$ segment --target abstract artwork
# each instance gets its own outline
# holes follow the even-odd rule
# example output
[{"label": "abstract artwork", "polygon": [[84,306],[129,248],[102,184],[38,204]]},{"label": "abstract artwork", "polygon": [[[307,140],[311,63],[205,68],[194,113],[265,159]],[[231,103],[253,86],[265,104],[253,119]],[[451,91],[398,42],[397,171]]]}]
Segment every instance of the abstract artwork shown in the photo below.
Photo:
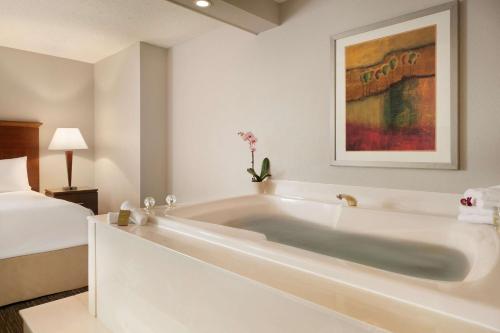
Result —
[{"label": "abstract artwork", "polygon": [[426,150],[435,150],[435,55],[436,25],[350,46],[345,48],[346,70],[346,150],[353,151],[399,150],[403,151]]},{"label": "abstract artwork", "polygon": [[334,73],[334,137],[334,165],[385,166],[439,168],[457,168],[457,132],[456,56],[456,1],[421,12],[342,34],[332,39],[332,50]]}]

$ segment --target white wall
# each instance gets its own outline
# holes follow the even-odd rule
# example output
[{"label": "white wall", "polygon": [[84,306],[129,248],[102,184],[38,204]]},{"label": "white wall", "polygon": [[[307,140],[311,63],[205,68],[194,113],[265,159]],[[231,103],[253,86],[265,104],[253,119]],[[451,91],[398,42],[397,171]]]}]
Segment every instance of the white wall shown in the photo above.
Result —
[{"label": "white wall", "polygon": [[0,47],[0,120],[40,121],[44,124],[40,128],[40,181],[41,189],[67,186],[67,177],[64,153],[47,149],[56,127],[79,127],[89,147],[89,150],[79,150],[74,152],[73,173],[73,185],[94,186],[94,119],[93,106],[94,102],[93,75],[93,68],[91,64],[24,51]]},{"label": "white wall", "polygon": [[141,205],[145,196],[154,196],[160,203],[166,195],[166,72],[167,49],[143,43],[136,43],[126,49],[95,64],[95,140],[96,144],[95,163],[96,184],[99,189],[99,212],[117,211],[121,203],[126,200],[137,206]]},{"label": "white wall", "polygon": [[102,60],[95,64],[94,68],[95,86],[95,180],[99,190],[99,208],[100,212],[116,211],[122,201],[127,200],[138,206],[140,198],[140,47],[138,42],[116,54]]},{"label": "white wall", "polygon": [[144,43],[140,43],[140,48],[140,103],[141,107],[140,114],[141,140],[140,144],[141,150],[141,203],[146,196],[152,196],[156,199],[158,203],[162,203],[166,195],[166,166],[167,162],[166,151],[166,119],[167,101],[166,97],[167,83],[167,50],[163,48]]},{"label": "white wall", "polygon": [[245,171],[250,161],[247,147],[236,135],[237,130],[252,130],[258,138],[257,160],[270,156],[273,178],[354,185],[449,192],[461,192],[466,188],[500,183],[500,157],[498,153],[500,113],[500,80],[497,56],[500,52],[500,0],[463,1],[460,5],[461,67],[460,99],[461,171],[338,167],[329,166],[330,58],[329,37],[338,33],[433,6],[445,2],[441,0],[380,0],[376,1],[356,0],[290,0],[283,5],[284,25],[256,36],[230,27],[224,27],[172,48],[169,53],[169,101],[168,128],[169,190],[177,194],[180,200],[194,200],[243,192],[249,185],[249,176]]}]

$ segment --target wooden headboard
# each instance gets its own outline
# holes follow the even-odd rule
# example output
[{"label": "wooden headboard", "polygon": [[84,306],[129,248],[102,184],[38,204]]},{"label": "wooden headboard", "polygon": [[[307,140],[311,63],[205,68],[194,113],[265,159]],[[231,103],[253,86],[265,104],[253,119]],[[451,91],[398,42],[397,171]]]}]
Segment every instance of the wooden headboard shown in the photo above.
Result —
[{"label": "wooden headboard", "polygon": [[39,128],[42,124],[38,122],[10,121],[4,121],[0,120],[0,159],[4,159],[27,156],[28,164],[28,177],[30,185],[34,191],[40,191],[39,176]]}]

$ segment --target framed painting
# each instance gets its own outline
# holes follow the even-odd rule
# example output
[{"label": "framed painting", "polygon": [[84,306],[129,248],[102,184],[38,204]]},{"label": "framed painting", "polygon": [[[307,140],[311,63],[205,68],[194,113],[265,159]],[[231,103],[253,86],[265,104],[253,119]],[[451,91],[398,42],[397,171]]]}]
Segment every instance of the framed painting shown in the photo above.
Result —
[{"label": "framed painting", "polygon": [[417,168],[458,169],[458,8],[456,1],[344,33],[331,37],[333,87],[331,127],[332,139],[332,165]]}]

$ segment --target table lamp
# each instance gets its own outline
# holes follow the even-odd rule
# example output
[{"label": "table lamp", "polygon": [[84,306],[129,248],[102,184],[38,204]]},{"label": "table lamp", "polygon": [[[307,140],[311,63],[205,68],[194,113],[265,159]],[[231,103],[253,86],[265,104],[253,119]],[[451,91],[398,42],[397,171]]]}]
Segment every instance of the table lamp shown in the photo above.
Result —
[{"label": "table lamp", "polygon": [[65,150],[68,181],[68,186],[62,188],[65,190],[75,190],[78,188],[71,185],[72,175],[72,168],[73,150],[84,149],[89,149],[79,129],[77,128],[57,128],[55,132],[48,148],[50,150]]}]

